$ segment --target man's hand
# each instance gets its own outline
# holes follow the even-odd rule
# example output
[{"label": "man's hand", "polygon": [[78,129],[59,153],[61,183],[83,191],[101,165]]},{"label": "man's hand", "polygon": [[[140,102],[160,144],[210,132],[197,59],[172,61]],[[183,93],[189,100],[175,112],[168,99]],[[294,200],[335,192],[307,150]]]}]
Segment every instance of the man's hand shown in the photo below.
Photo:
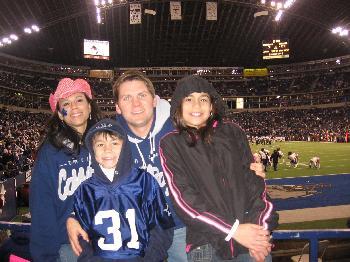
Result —
[{"label": "man's hand", "polygon": [[252,258],[257,262],[264,262],[266,257],[269,253],[265,252],[258,252],[254,250],[250,249],[249,248],[249,253]]},{"label": "man's hand", "polygon": [[242,245],[249,249],[251,249],[258,252],[263,254],[268,252],[271,248],[270,237],[270,233],[268,230],[264,230],[261,226],[253,224],[247,224],[240,224],[237,229],[233,237],[233,239],[240,243]]},{"label": "man's hand", "polygon": [[261,177],[264,178],[266,177],[266,175],[264,171],[264,167],[263,164],[259,163],[251,163],[250,165],[250,169],[256,173],[256,175]]},{"label": "man's hand", "polygon": [[82,249],[79,243],[79,236],[80,236],[89,243],[89,239],[87,234],[82,228],[79,223],[76,219],[69,217],[71,218],[68,218],[66,223],[68,236],[69,236],[69,240],[73,251],[78,257],[82,251]]}]

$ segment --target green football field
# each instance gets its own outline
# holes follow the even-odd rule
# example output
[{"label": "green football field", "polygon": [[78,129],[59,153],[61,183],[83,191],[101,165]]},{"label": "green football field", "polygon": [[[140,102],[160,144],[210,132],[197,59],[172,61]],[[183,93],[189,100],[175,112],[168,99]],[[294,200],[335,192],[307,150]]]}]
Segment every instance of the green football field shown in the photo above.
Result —
[{"label": "green football field", "polygon": [[[277,142],[271,145],[260,145],[251,144],[252,151],[257,152],[262,148],[268,149],[271,155],[274,149],[280,147],[284,155],[283,159],[280,159],[278,166],[278,171],[273,171],[273,167],[269,166],[266,178],[274,178],[289,177],[306,176],[330,174],[350,173],[350,143],[338,143],[316,142]],[[290,167],[287,157],[289,151],[299,153],[299,162],[298,167],[294,168]],[[321,169],[311,169],[308,165],[310,158],[314,156],[320,156]]]},{"label": "green football field", "polygon": [[[272,178],[294,177],[301,176],[307,176],[333,174],[350,173],[350,143],[337,143],[315,142],[279,142],[271,145],[260,145],[251,144],[252,152],[258,152],[262,147],[268,149],[271,155],[274,149],[280,147],[284,155],[284,164],[283,160],[279,161],[278,167],[278,171],[273,171],[271,165],[268,169],[266,176],[267,179]],[[305,222],[280,225],[278,229],[300,229],[325,228],[329,229],[336,228],[347,228],[346,224],[347,218],[341,218],[343,219],[321,220]],[[287,160],[288,151],[297,152],[299,155],[299,165],[295,168],[290,167],[288,159]],[[308,165],[309,159],[314,156],[320,156],[321,169],[310,169]]]}]

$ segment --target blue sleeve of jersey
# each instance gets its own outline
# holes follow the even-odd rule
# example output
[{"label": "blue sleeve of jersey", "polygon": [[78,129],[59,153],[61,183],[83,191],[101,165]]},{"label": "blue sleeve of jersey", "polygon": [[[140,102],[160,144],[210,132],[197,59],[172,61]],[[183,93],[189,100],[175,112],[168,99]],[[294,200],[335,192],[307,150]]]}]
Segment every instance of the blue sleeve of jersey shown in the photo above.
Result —
[{"label": "blue sleeve of jersey", "polygon": [[148,208],[148,214],[150,214],[149,221],[149,223],[152,229],[155,225],[160,225],[163,229],[167,229],[171,228],[175,226],[169,207],[169,206],[166,201],[162,190],[159,185],[157,181],[152,177],[152,192],[153,198],[152,202],[149,203]]},{"label": "blue sleeve of jersey", "polygon": [[52,172],[58,173],[58,171],[54,170],[53,165],[48,156],[49,155],[42,152],[39,152],[35,165],[32,172],[32,177],[30,187],[30,210],[31,216],[30,249],[32,257],[34,261],[46,261],[44,262],[56,261],[59,256],[58,251],[60,247],[60,244],[58,239],[59,231],[57,224],[57,219],[54,198],[57,191],[54,187],[52,179]]},{"label": "blue sleeve of jersey", "polygon": [[80,185],[74,194],[74,203],[73,208],[75,216],[75,217],[78,221],[83,229],[87,232],[89,228],[91,221],[90,222],[86,213],[85,213],[87,204],[88,205],[92,203],[90,203],[84,202],[84,185]]}]

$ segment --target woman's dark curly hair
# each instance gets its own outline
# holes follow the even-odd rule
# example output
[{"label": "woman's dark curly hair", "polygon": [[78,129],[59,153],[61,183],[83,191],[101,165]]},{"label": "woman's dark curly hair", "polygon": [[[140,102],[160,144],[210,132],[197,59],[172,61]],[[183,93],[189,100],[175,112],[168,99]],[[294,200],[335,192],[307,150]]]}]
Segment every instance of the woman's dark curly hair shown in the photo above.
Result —
[{"label": "woman's dark curly hair", "polygon": [[[49,120],[46,126],[47,131],[42,138],[40,143],[39,150],[45,141],[49,141],[52,145],[59,149],[66,148],[70,151],[75,154],[79,154],[80,150],[80,146],[84,140],[86,134],[90,127],[102,119],[102,114],[95,101],[91,99],[85,95],[86,98],[91,107],[91,116],[87,121],[87,127],[84,134],[80,134],[74,129],[65,123],[59,118],[57,109]],[[71,146],[67,147],[67,141]],[[57,108],[58,110],[58,103]]]}]

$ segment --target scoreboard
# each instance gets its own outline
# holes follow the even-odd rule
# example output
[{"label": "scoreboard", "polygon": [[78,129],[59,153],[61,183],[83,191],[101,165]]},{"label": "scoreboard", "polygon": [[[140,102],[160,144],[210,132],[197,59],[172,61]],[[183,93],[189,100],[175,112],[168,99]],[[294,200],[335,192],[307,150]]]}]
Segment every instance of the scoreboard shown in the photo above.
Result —
[{"label": "scoreboard", "polygon": [[104,41],[94,40],[84,39],[84,58],[93,59],[100,59],[109,60],[109,41]]},{"label": "scoreboard", "polygon": [[264,39],[262,43],[263,47],[263,60],[273,59],[288,58],[289,58],[289,47],[288,40],[286,39],[276,39],[268,41]]}]

